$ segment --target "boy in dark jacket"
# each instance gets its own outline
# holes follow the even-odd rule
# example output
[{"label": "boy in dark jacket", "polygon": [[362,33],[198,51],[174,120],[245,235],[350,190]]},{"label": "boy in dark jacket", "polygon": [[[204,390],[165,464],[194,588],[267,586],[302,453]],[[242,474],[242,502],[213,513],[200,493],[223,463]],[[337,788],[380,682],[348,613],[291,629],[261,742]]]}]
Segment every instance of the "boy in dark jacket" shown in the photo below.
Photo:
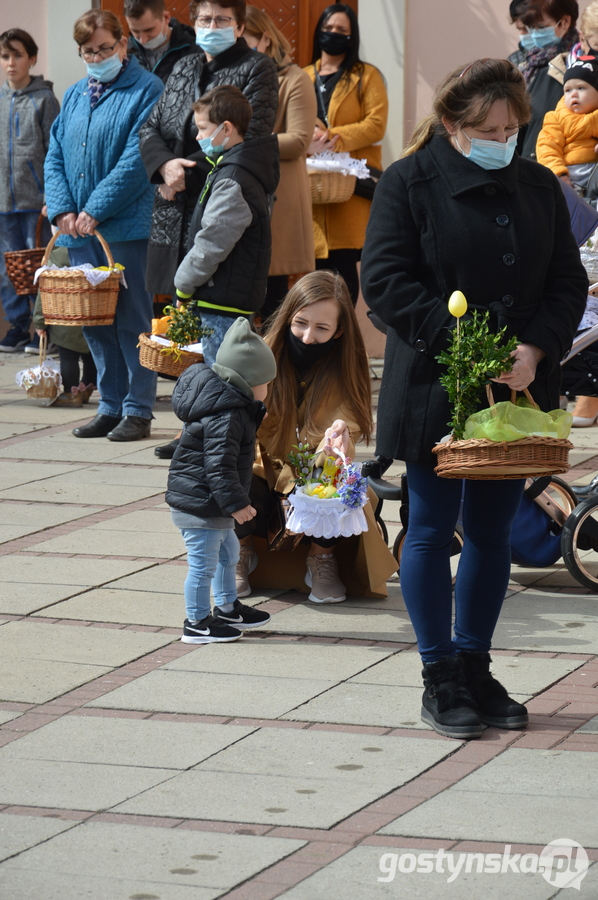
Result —
[{"label": "boy in dark jacket", "polygon": [[[178,379],[172,398],[174,411],[185,425],[170,468],[166,501],[170,505],[174,524],[180,529],[187,548],[189,569],[184,588],[187,619],[184,623],[182,641],[188,643],[230,642],[240,638],[244,629],[262,627],[271,619],[269,614],[244,605],[237,599],[235,575],[239,554],[239,544],[233,524],[247,522],[256,515],[249,496],[254,456],[256,430],[267,412],[264,406],[268,383],[276,376],[276,363],[271,350],[251,328],[247,319],[239,317],[230,327],[219,349],[213,369],[204,364],[193,365]],[[210,585],[214,594],[216,613],[211,615]]]},{"label": "boy in dark jacket", "polygon": [[204,359],[211,366],[226,331],[236,317],[242,315],[248,318],[260,310],[264,302],[270,261],[271,245],[269,195],[273,194],[279,179],[278,137],[271,134],[243,141],[252,116],[251,105],[242,92],[232,85],[222,85],[206,93],[193,104],[200,148],[212,166],[192,217],[186,254],[175,275],[176,294],[181,300],[193,296],[197,302],[204,325],[214,330],[211,337],[202,339]]}]

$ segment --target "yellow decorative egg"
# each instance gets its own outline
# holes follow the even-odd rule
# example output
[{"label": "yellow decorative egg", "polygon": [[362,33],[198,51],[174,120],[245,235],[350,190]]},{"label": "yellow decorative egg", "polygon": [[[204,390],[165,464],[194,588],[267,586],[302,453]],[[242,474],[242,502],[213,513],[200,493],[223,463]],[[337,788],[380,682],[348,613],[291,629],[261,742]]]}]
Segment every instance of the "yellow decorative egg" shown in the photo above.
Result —
[{"label": "yellow decorative egg", "polygon": [[121,264],[117,263],[115,263],[114,268],[119,270],[124,271],[125,267]]},{"label": "yellow decorative egg", "polygon": [[466,299],[463,293],[457,290],[452,293],[448,302],[448,308],[450,313],[457,318],[462,317],[467,311],[468,307]]}]

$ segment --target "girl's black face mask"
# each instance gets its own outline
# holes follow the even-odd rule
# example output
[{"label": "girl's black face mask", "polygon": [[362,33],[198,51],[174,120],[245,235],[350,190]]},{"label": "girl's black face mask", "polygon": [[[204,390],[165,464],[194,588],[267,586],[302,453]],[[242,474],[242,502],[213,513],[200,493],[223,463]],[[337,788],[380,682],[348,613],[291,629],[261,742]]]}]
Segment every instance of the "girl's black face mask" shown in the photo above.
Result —
[{"label": "girl's black face mask", "polygon": [[305,343],[293,333],[290,327],[286,331],[285,341],[291,363],[298,371],[302,372],[306,371],[317,362],[328,354],[332,348],[333,336],[328,341],[321,343],[313,343],[309,344]]},{"label": "girl's black face mask", "polygon": [[338,56],[346,54],[351,47],[352,39],[350,35],[345,35],[337,32],[321,31],[319,35],[319,44],[322,51],[332,56]]}]

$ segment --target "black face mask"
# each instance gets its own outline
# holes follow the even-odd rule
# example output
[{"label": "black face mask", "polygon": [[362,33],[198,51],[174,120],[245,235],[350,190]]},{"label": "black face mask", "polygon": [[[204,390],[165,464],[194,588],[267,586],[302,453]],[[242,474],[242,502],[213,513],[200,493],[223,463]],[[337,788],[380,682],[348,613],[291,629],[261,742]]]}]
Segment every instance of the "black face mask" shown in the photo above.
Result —
[{"label": "black face mask", "polygon": [[307,344],[294,335],[290,327],[286,331],[285,341],[291,363],[297,371],[301,373],[305,372],[331,351],[334,338],[330,338],[327,342]]},{"label": "black face mask", "polygon": [[319,44],[322,51],[332,56],[338,56],[346,54],[352,46],[352,39],[350,35],[346,35],[335,32],[321,31],[319,35]]}]

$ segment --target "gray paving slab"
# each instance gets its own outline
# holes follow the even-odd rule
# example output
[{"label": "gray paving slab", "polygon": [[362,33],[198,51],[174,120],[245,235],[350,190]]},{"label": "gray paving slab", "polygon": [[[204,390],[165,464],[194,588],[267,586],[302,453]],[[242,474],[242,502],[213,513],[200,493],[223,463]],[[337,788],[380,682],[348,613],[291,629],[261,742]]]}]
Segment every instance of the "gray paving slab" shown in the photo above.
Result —
[{"label": "gray paving slab", "polygon": [[[276,718],[330,687],[334,682],[330,680],[302,678],[281,678],[248,676],[240,681],[238,677],[233,675],[160,669],[149,673],[88,704],[105,708],[115,708],[200,714]],[[228,645],[221,645],[220,650]]]},{"label": "gray paving slab", "polygon": [[427,728],[420,718],[422,687],[409,687],[359,683],[352,681],[334,687],[280,717],[295,721],[331,722],[343,724],[356,724],[373,726]]},{"label": "gray paving slab", "polygon": [[72,821],[53,818],[25,816],[0,813],[0,860],[4,860],[14,855],[22,852],[72,827],[76,823]]},{"label": "gray paving slab", "polygon": [[[43,480],[62,475],[66,473],[73,474],[85,468],[84,462],[78,466],[60,465],[53,462],[41,463],[26,461],[0,460],[0,490],[10,489],[17,485],[24,485],[33,482],[43,482]],[[36,499],[34,495],[31,499]]]},{"label": "gray paving slab", "polygon": [[[582,665],[584,660],[551,659],[532,657],[504,656],[493,656],[491,668],[496,678],[508,687],[509,692],[529,696],[539,693]],[[374,684],[421,687],[421,662],[418,652],[403,651],[350,678],[350,683],[359,682]]]},{"label": "gray paving slab", "polygon": [[94,526],[94,530],[123,531],[156,534],[174,534],[180,538],[180,530],[174,526],[169,512],[149,509],[136,511],[102,521]]},{"label": "gray paving slab", "polygon": [[132,897],[173,900],[211,900],[299,849],[306,842],[289,839],[221,834],[146,826],[126,826],[94,822],[82,824],[4,864],[3,873],[5,895],[13,900],[30,900],[34,896],[44,900],[62,900],[83,896],[88,900],[128,900]]},{"label": "gray paving slab", "polygon": [[[476,873],[476,862],[472,860],[470,873],[465,872],[466,859],[456,878],[449,882],[452,876],[446,859],[431,858],[432,872],[425,872],[430,866],[430,849],[427,859],[418,860],[418,856],[427,850],[359,846],[279,896],[285,900],[331,900],[338,897],[349,900],[394,900],[398,897],[416,900],[460,900],[467,897],[491,900],[552,900],[555,888],[545,880],[540,873],[530,874],[507,872],[499,874]],[[410,867],[419,865],[424,872],[409,872]],[[450,862],[457,866],[459,853],[454,853]],[[397,865],[399,858],[406,872],[402,872]],[[436,864],[443,870],[435,871]],[[380,878],[392,880],[380,882]]]},{"label": "gray paving slab", "polygon": [[0,659],[7,658],[30,660],[50,660],[94,665],[119,666],[172,642],[172,636],[163,634],[56,624],[51,625],[20,620],[7,623],[0,631]]},{"label": "gray paving slab", "polygon": [[[82,481],[92,490],[92,495],[99,496],[104,499],[103,490],[106,485],[117,485],[121,487],[150,487],[155,488],[156,484],[166,487],[167,474],[152,464],[146,468],[125,466],[117,461],[99,465],[90,465],[86,466],[84,473],[70,470],[63,474],[55,477],[54,483],[61,486],[78,483]],[[95,486],[101,486],[102,490],[98,493]],[[153,458],[158,462],[157,458]]]},{"label": "gray paving slab", "polygon": [[105,810],[132,797],[173,776],[173,770],[164,768],[77,763],[35,759],[33,760],[2,756],[0,760],[0,802],[4,804],[48,808],[90,810],[94,811]]},{"label": "gray paving slab", "polygon": [[147,593],[174,594],[178,597],[182,597],[184,584],[188,567],[176,564],[170,564],[166,562],[156,566],[152,566],[129,575],[125,575],[108,583],[106,587],[111,590],[121,590],[142,592]]},{"label": "gray paving slab", "polygon": [[343,603],[343,608],[350,607],[360,608],[367,611],[371,609],[394,610],[398,610],[405,611],[405,606],[399,582],[392,583],[388,584],[388,597],[383,599],[360,597],[349,595]]},{"label": "gray paving slab", "polygon": [[[7,459],[40,460],[47,460],[53,462],[67,461],[80,462],[82,457],[81,441],[74,437],[69,439],[65,434],[61,434],[42,436],[7,447],[0,447],[0,458]],[[132,452],[128,443],[121,443],[100,439],[86,441],[84,459],[88,462],[101,462],[115,460],[128,455]]]},{"label": "gray paving slab", "polygon": [[[42,481],[10,487],[0,493],[0,499],[21,500],[34,500],[50,504],[72,503],[88,504],[90,500],[97,498],[97,490],[85,483],[85,478],[82,474],[77,483],[67,482],[52,478]],[[101,488],[102,503],[105,507],[118,506],[154,496],[163,489],[159,486],[135,487],[120,486],[108,484]]]},{"label": "gray paving slab", "polygon": [[14,719],[19,717],[22,713],[12,711],[4,710],[0,710],[0,724],[3,724]]},{"label": "gray paving slab", "polygon": [[85,552],[103,556],[137,556],[155,558],[175,558],[185,553],[185,546],[181,536],[175,532],[154,534],[148,532],[138,533],[130,531],[106,530],[93,525],[65,535],[35,544],[36,551],[44,553],[80,553],[84,547]]},{"label": "gray paving slab", "polygon": [[509,749],[483,767],[383,828],[379,833],[434,838],[468,839],[509,843],[546,844],[560,837],[566,837],[576,841],[586,848],[598,846],[598,784],[595,777],[596,765],[594,754],[576,751]]},{"label": "gray paving slab", "polygon": [[6,503],[2,506],[4,521],[11,524],[0,524],[0,544],[30,534],[40,532],[57,525],[73,521],[99,511],[100,507],[69,507],[51,506],[41,503],[22,504],[14,503]]},{"label": "gray paving slab", "polygon": [[114,590],[104,588],[86,592],[78,596],[51,606],[44,610],[44,614],[51,617],[92,621],[167,627],[181,627],[185,616],[182,588],[178,595],[157,592],[153,593],[138,591]]},{"label": "gray paving slab", "polygon": [[576,731],[580,733],[598,734],[598,716],[595,716]]},{"label": "gray paving slab", "polygon": [[2,422],[0,425],[0,441],[16,436],[29,433],[43,430],[49,426],[46,425],[33,425],[26,423],[19,424],[15,423],[10,424]]},{"label": "gray paving slab", "polygon": [[109,672],[113,667],[96,664],[65,662],[52,660],[5,656],[0,659],[0,699],[6,701],[38,704],[46,702]]},{"label": "gray paving slab", "polygon": [[54,604],[83,590],[82,586],[55,584],[39,584],[8,582],[5,586],[0,598],[0,613],[15,615],[26,615],[49,608]]},{"label": "gray paving slab", "polygon": [[455,746],[447,742],[342,733],[264,728],[163,785],[120,805],[118,810],[155,815],[184,815],[194,816],[199,808],[203,818],[328,828],[363,806],[407,781],[455,750]]},{"label": "gray paving slab", "polygon": [[200,646],[194,651],[164,666],[163,670],[181,670],[201,672],[224,673],[247,676],[267,676],[291,678],[304,678],[307,674],[311,678],[340,681],[372,666],[389,656],[391,650],[375,647],[363,647],[299,643],[269,639],[265,641],[239,641],[228,647],[226,653],[217,652],[223,648],[215,644]]},{"label": "gray paving slab", "polygon": [[30,555],[26,553],[16,553],[0,556],[0,584],[73,585],[87,587],[99,587],[114,579],[152,567],[152,563],[146,561],[55,557]]},{"label": "gray paving slab", "polygon": [[271,630],[283,633],[330,636],[357,639],[366,639],[405,642],[415,642],[415,635],[406,612],[399,610],[362,609],[340,603],[323,607],[310,603],[306,600],[276,614]]},{"label": "gray paving slab", "polygon": [[101,764],[109,765],[177,769],[187,769],[250,734],[255,728],[243,726],[191,723],[73,715],[60,718],[0,749],[0,760],[7,758]]},{"label": "gray paving slab", "polygon": [[506,598],[493,639],[493,644],[496,649],[536,650],[572,653],[598,653],[598,609],[595,595],[572,595],[539,590],[537,585],[532,589]]}]

